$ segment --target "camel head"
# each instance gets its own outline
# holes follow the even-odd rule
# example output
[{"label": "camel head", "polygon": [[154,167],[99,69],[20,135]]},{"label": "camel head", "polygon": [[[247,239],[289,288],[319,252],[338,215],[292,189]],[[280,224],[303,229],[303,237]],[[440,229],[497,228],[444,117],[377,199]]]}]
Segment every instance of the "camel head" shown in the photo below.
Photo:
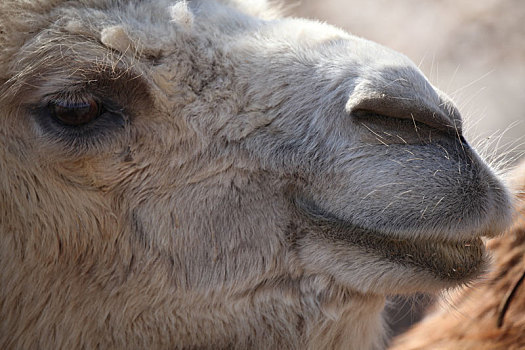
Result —
[{"label": "camel head", "polygon": [[[98,320],[100,307],[112,315],[165,310],[169,304],[172,322],[187,325],[195,315],[209,314],[230,319],[244,312],[254,325],[260,318],[254,305],[276,304],[273,315],[290,308],[312,314],[334,300],[422,291],[434,291],[466,283],[483,271],[486,259],[481,236],[502,231],[510,217],[510,199],[505,187],[465,140],[460,112],[445,94],[434,88],[410,60],[398,53],[319,22],[279,17],[260,2],[147,0],[143,1],[95,0],[72,1],[44,0],[29,2],[5,0],[0,6],[0,261],[6,266],[1,275],[3,314],[13,302],[15,290],[27,305],[40,300],[41,313],[50,312],[69,330],[66,315],[86,314]],[[22,317],[11,313],[3,328],[16,331]]]}]

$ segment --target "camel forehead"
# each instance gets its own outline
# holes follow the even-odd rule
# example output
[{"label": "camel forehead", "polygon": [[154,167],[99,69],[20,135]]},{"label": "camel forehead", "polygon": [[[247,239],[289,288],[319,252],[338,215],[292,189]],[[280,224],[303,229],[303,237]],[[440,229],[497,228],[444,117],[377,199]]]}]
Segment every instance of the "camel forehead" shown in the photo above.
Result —
[{"label": "camel forehead", "polygon": [[[128,54],[143,53],[150,57],[160,55],[162,51],[184,50],[185,41],[196,39],[209,41],[212,47],[234,46],[239,42],[243,52],[273,49],[288,45],[309,55],[319,50],[319,46],[327,42],[339,40],[348,41],[351,50],[337,52],[330,59],[335,62],[339,59],[343,61],[348,59],[349,53],[365,65],[373,61],[376,66],[381,60],[389,65],[398,64],[406,66],[411,64],[404,56],[368,41],[354,37],[331,26],[311,21],[295,19],[281,19],[269,21],[247,15],[242,12],[246,9],[255,8],[256,14],[264,14],[266,8],[265,1],[258,1],[256,6],[251,2],[238,0],[181,2],[172,0],[130,1],[111,1],[93,0],[80,3],[65,1],[41,1],[34,5],[21,5],[20,1],[7,0],[0,8],[5,17],[0,22],[0,41],[10,45],[13,53],[17,51],[16,41],[22,45],[27,44],[23,33],[33,33],[46,30],[48,36],[59,38],[67,43],[67,34],[76,35],[69,40],[77,46],[79,42],[88,41],[98,45],[100,49],[109,49]],[[0,56],[0,64],[12,61],[8,50],[4,51],[5,58]],[[34,6],[32,14],[28,7]],[[36,44],[47,45],[49,41]],[[97,45],[92,45],[91,50],[95,50]],[[49,5],[42,7],[41,2]],[[28,21],[28,17],[35,20]]]},{"label": "camel forehead", "polygon": [[[15,40],[9,41],[10,36],[24,37],[48,28],[61,29],[68,33],[80,34],[93,39],[98,39],[102,33],[111,46],[118,46],[114,42],[124,38],[121,31],[100,32],[115,25],[123,25],[126,32],[140,32],[144,35],[131,39],[140,40],[140,47],[158,47],[173,40],[175,32],[188,28],[188,23],[196,19],[196,27],[217,34],[230,35],[245,31],[258,30],[263,23],[262,19],[269,19],[271,11],[264,0],[254,1],[235,0],[205,1],[151,0],[147,1],[97,0],[75,1],[43,0],[28,4],[19,0],[7,0],[0,5],[0,36],[5,36],[4,42],[12,44]],[[276,38],[284,35],[284,39],[298,39],[300,43],[310,41],[328,40],[332,38],[350,38],[347,34],[330,26],[310,21],[285,19],[271,23],[265,23],[265,27],[274,27],[273,32],[266,30],[262,33],[265,40],[271,32]],[[119,34],[107,36],[108,33]]]},{"label": "camel forehead", "polygon": [[[71,38],[73,42],[92,41],[100,42],[103,29],[119,24],[124,25],[128,31],[139,31],[143,33],[150,33],[149,37],[136,37],[135,40],[141,40],[140,45],[150,45],[152,37],[157,45],[171,36],[174,25],[173,21],[174,17],[181,20],[181,11],[173,11],[172,7],[180,7],[181,1],[171,0],[130,1],[112,0],[87,0],[83,2],[59,0],[43,0],[31,2],[26,2],[18,0],[5,0],[0,3],[0,56],[1,73],[5,71],[4,67],[21,47],[38,40],[41,34],[45,33],[47,38],[54,36],[68,41],[68,34],[77,34],[83,37]],[[116,37],[108,32],[104,35],[115,46]],[[50,42],[43,41],[42,47]]]},{"label": "camel forehead", "polygon": [[[83,2],[42,0],[33,2],[24,2],[17,0],[7,0],[0,4],[0,73],[4,73],[12,66],[13,58],[23,45],[29,50],[24,50],[25,57],[36,50],[35,56],[43,56],[42,48],[72,44],[76,45],[88,41],[94,44],[102,44],[110,49],[135,54],[134,50],[149,52],[156,52],[173,47],[180,32],[192,28],[194,13],[204,14],[214,12],[219,5],[211,2],[194,1],[190,3],[175,0],[135,1],[88,0]],[[214,26],[213,20],[219,20],[217,16],[213,19],[203,15],[200,21],[207,21],[206,26]],[[242,15],[236,11],[230,11],[230,19]],[[242,20],[230,21],[229,27],[233,23],[240,24]]]},{"label": "camel forehead", "polygon": [[[0,3],[0,35],[5,35],[17,32],[22,35],[31,36],[55,22],[59,22],[63,24],[65,20],[77,19],[79,23],[85,22],[87,29],[94,31],[108,25],[124,22],[131,27],[153,32],[158,30],[165,31],[171,26],[187,19],[187,15],[197,14],[205,21],[213,21],[222,18],[232,28],[241,23],[246,24],[246,14],[261,18],[269,18],[268,13],[275,13],[266,6],[266,2],[262,0],[245,1],[241,0],[195,0],[191,1],[173,0],[90,0],[78,1],[56,0],[37,0],[33,2],[26,2],[19,0],[5,0]],[[162,40],[163,36],[158,36],[156,40]],[[227,12],[229,16],[220,16]],[[69,28],[74,30],[74,25]]]}]

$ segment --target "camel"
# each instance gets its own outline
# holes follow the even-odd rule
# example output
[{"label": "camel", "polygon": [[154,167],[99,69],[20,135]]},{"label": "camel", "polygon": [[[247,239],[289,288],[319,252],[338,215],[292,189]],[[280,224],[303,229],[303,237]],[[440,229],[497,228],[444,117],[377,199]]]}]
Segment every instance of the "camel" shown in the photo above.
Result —
[{"label": "camel", "polygon": [[492,239],[487,245],[493,253],[493,265],[489,273],[464,290],[458,291],[448,300],[448,304],[442,305],[427,316],[421,323],[394,341],[392,349],[407,350],[515,350],[525,349],[525,316],[523,312],[525,305],[525,291],[523,283],[525,272],[525,206],[523,202],[525,185],[525,161],[512,174],[512,186],[519,195],[519,212],[512,225],[503,236]]},{"label": "camel", "polygon": [[450,98],[433,86],[406,56],[323,23],[286,17],[263,1],[87,0],[1,0],[0,15],[0,349],[383,349],[386,345],[383,312],[386,296],[420,291],[432,292],[467,284],[485,270],[488,258],[481,238],[503,231],[512,218],[512,196],[500,178],[476,153],[463,136],[462,117]]}]

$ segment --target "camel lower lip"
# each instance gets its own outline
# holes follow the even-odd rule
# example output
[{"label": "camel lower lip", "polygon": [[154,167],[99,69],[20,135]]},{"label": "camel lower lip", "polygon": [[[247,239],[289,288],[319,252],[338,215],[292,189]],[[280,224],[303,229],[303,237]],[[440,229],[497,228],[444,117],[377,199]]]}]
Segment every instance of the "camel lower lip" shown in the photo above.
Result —
[{"label": "camel lower lip", "polygon": [[374,250],[376,254],[380,254],[386,258],[398,264],[417,267],[431,272],[441,279],[448,280],[460,280],[475,276],[479,271],[485,260],[485,251],[483,241],[479,238],[472,240],[456,242],[425,240],[403,240],[387,238],[384,235],[367,231],[365,239],[356,239],[354,243],[362,247]]},{"label": "camel lower lip", "polygon": [[332,242],[341,242],[359,247],[364,252],[371,255],[378,256],[393,263],[429,272],[441,280],[458,281],[465,281],[478,275],[483,267],[486,260],[486,255],[483,241],[479,238],[460,241],[424,239],[405,239],[397,237],[391,237],[387,234],[372,229],[362,228],[323,212],[314,204],[301,201],[298,206],[306,217],[315,232],[319,232],[323,237]]}]

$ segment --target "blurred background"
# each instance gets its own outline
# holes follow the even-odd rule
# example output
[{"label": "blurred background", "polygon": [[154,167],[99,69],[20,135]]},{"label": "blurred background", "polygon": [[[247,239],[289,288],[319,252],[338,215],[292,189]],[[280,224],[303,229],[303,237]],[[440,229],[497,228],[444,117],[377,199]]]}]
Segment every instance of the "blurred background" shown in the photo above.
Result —
[{"label": "blurred background", "polygon": [[[502,166],[510,167],[520,159],[525,151],[525,2],[521,0],[324,0],[285,0],[285,11],[288,15],[320,20],[344,29],[355,35],[369,39],[404,53],[416,63],[434,85],[454,99],[465,120],[466,137],[488,161],[503,161]],[[387,308],[389,322],[395,334],[401,332],[421,317],[422,311],[432,303],[432,296],[418,295],[410,297],[395,297]],[[452,307],[449,305],[437,305],[436,307]]]}]

